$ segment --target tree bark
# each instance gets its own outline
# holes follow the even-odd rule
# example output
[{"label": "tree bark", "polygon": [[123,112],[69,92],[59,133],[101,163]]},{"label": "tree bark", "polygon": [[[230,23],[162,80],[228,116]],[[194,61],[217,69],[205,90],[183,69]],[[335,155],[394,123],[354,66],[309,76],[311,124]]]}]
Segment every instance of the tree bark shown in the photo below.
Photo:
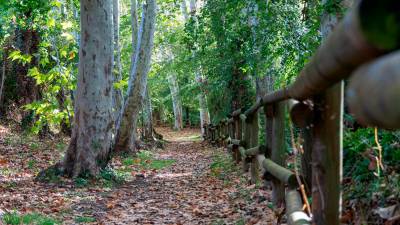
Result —
[{"label": "tree bark", "polygon": [[197,0],[190,0],[189,5],[190,12],[191,16],[194,16],[196,12],[196,8]]},{"label": "tree bark", "polygon": [[[201,73],[201,68],[197,68],[195,74],[196,81],[200,84],[200,93],[198,97],[199,101],[200,111],[201,132],[203,137],[205,134],[204,125],[210,123],[210,118],[206,95],[204,78],[203,77]],[[189,5],[189,10],[190,15],[195,21],[196,27],[198,23],[195,13],[196,15],[196,6],[197,0],[190,0]],[[185,10],[184,14],[187,13]]]},{"label": "tree bark", "polygon": [[[132,21],[131,19],[132,31],[132,58],[131,60],[132,64],[131,64],[133,68],[133,65],[135,60],[135,56],[138,45],[139,32],[138,21],[137,2],[136,0],[131,0],[131,15]],[[131,69],[132,71],[132,68]]]},{"label": "tree bark", "polygon": [[136,124],[145,94],[147,83],[147,76],[150,69],[151,56],[153,47],[155,26],[156,8],[156,0],[147,0],[143,10],[143,15],[139,35],[139,39],[136,50],[132,69],[130,75],[127,98],[122,109],[121,115],[118,121],[114,151],[135,151],[135,142]]},{"label": "tree bark", "polygon": [[[113,25],[114,31],[113,29],[114,35],[114,70],[113,68],[114,76],[114,83],[122,80],[121,54],[121,50],[119,38],[120,38],[119,32],[120,28],[119,24],[120,18],[119,12],[120,10],[119,4],[119,0],[113,0]],[[123,100],[122,90],[120,89],[113,88],[113,99],[114,117],[114,121],[116,121],[122,108]]]},{"label": "tree bark", "polygon": [[207,103],[206,94],[204,89],[204,85],[203,78],[201,75],[200,71],[197,71],[195,75],[196,75],[196,79],[197,81],[200,85],[200,93],[198,97],[199,99],[200,112],[200,116],[201,128],[202,135],[203,137],[205,133],[204,126],[205,124],[209,124],[210,122],[210,117]]},{"label": "tree bark", "polygon": [[149,88],[148,90],[148,86],[146,89],[146,94],[144,102],[144,125],[143,136],[145,140],[149,140],[151,141],[155,140],[153,133],[153,128],[152,109],[151,98]]},{"label": "tree bark", "polygon": [[185,21],[188,21],[189,17],[187,10],[187,5],[186,0],[182,0],[181,5],[181,10]]},{"label": "tree bark", "polygon": [[75,102],[75,114],[71,140],[63,162],[63,172],[69,176],[76,177],[87,173],[91,175],[97,175],[102,167],[105,167],[109,161],[112,137],[112,86],[113,78],[112,73],[113,53],[112,0],[99,1],[81,0],[81,39],[79,57],[79,72]]},{"label": "tree bark", "polygon": [[179,94],[179,88],[176,75],[173,72],[169,77],[168,75],[168,80],[172,98],[173,107],[174,115],[174,130],[181,130],[183,127],[183,119],[182,106]]},{"label": "tree bark", "polygon": [[3,106],[3,96],[4,86],[4,82],[6,78],[6,63],[7,63],[5,55],[3,55],[2,69],[0,83],[0,108],[4,107]]},{"label": "tree bark", "polygon": [[[38,48],[40,41],[40,37],[38,31],[31,29],[27,28],[25,29],[17,28],[15,38],[16,45],[18,49],[23,54],[32,56],[31,62],[25,64],[21,63],[16,63],[15,67],[17,87],[16,92],[18,95],[18,105],[22,106],[33,102],[40,99],[40,91],[38,87],[34,78],[28,76],[28,72],[31,67],[37,65],[37,59],[34,54],[38,53]],[[32,112],[24,111],[22,115],[23,121],[23,126],[29,126],[33,121]]]}]

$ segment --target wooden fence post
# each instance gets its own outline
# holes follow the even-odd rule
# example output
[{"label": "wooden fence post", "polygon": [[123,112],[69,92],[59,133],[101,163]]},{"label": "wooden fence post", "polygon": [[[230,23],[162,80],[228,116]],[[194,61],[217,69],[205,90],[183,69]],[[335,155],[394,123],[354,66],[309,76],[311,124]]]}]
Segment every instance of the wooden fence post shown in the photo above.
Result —
[{"label": "wooden fence post", "polygon": [[311,155],[312,151],[312,127],[313,113],[313,109],[312,105],[310,101],[304,101],[300,102],[292,99],[288,101],[288,105],[289,113],[293,126],[300,129],[300,136],[303,142],[301,143],[303,148],[303,152],[301,154],[301,172],[305,180],[305,185],[306,189],[309,193],[311,192],[312,178],[312,159]]},{"label": "wooden fence post", "polygon": [[[272,148],[271,156],[271,160],[277,164],[285,167],[285,126],[285,115],[286,103],[285,101],[274,104],[273,130],[271,146]],[[285,189],[284,184],[280,182],[276,179],[273,179],[272,182],[273,192],[272,199],[275,206],[280,207],[284,203],[285,193]]]},{"label": "wooden fence post", "polygon": [[[234,139],[239,140],[243,140],[242,137],[242,129],[241,122],[239,117],[234,117]],[[241,158],[239,150],[239,146],[237,145],[235,145],[233,149],[236,155],[236,163],[239,163],[241,160]]]},{"label": "wooden fence post", "polygon": [[340,215],[341,199],[342,159],[342,132],[343,110],[343,80],[341,82],[314,98],[314,110],[315,108],[314,123],[312,161],[313,168],[312,173],[312,198],[313,224],[322,224],[337,225],[340,223],[339,219]]},{"label": "wooden fence post", "polygon": [[216,134],[216,126],[214,125],[212,125],[211,130],[211,143],[214,144],[215,144]]},{"label": "wooden fence post", "polygon": [[[241,140],[244,140],[244,146],[241,146],[245,149],[247,149],[249,145],[251,137],[251,126],[247,121],[246,115],[242,114],[240,116],[242,127],[242,136]],[[249,158],[248,160],[245,156],[242,160],[243,172],[245,173],[249,171]],[[243,158],[243,153],[242,156]],[[242,151],[241,149],[240,151]]]},{"label": "wooden fence post", "polygon": [[[259,136],[258,113],[256,112],[249,118],[247,118],[247,126],[250,128],[245,132],[249,132],[249,142],[246,148],[250,148],[257,147],[259,143]],[[254,184],[259,180],[259,170],[258,161],[256,156],[251,157],[251,165],[250,169],[251,177],[251,183]]]}]

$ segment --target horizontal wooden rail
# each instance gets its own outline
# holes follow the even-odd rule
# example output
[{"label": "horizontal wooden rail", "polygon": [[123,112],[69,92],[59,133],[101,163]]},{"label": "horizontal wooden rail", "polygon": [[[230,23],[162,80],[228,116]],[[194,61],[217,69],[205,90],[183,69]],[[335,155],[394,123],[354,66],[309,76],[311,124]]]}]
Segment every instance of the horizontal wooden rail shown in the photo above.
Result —
[{"label": "horizontal wooden rail", "polygon": [[296,189],[290,189],[286,190],[285,201],[287,203],[286,212],[287,216],[288,224],[295,225],[304,225],[311,224],[311,219],[303,210],[303,203],[301,199],[300,194]]},{"label": "horizontal wooden rail", "polygon": [[291,187],[295,187],[299,184],[297,184],[296,175],[291,171],[275,163],[271,160],[270,159],[266,159],[262,162],[263,168],[264,168],[272,175],[277,179],[278,179],[285,184],[289,185]]},{"label": "horizontal wooden rail", "polygon": [[371,125],[389,129],[400,129],[400,51],[397,51],[369,64],[363,66],[354,73],[350,81],[347,93],[349,106],[351,113],[353,113],[360,122],[366,125]]}]

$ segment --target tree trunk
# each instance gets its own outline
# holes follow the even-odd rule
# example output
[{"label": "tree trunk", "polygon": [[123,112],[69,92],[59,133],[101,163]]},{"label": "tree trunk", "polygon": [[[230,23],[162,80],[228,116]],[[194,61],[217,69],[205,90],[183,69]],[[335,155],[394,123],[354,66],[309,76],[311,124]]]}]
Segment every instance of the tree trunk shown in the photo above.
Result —
[{"label": "tree trunk", "polygon": [[[131,0],[131,17],[132,35],[132,54],[131,65],[133,68],[133,65],[135,61],[135,56],[138,45],[139,33],[138,21],[137,2],[136,0]],[[132,68],[130,69],[132,70]]]},{"label": "tree trunk", "polygon": [[146,94],[144,102],[144,125],[143,136],[145,140],[149,140],[151,141],[155,140],[154,136],[153,135],[153,126],[152,111],[151,98],[150,93],[147,86],[146,90]]},{"label": "tree trunk", "polygon": [[79,72],[75,102],[75,114],[71,140],[70,144],[65,156],[63,166],[64,173],[69,176],[76,177],[83,174],[97,175],[102,167],[105,167],[109,161],[112,137],[112,87],[113,77],[112,73],[113,53],[112,0],[101,1],[81,0],[81,31],[82,37],[80,45],[79,59]]},{"label": "tree trunk", "polygon": [[[16,92],[18,97],[17,101],[19,106],[22,106],[33,102],[40,99],[40,91],[38,87],[34,78],[28,76],[28,72],[31,67],[37,64],[37,59],[34,54],[38,53],[38,48],[40,41],[40,37],[38,32],[32,29],[27,28],[23,29],[17,28],[16,33],[16,45],[22,54],[29,55],[33,56],[31,62],[25,64],[21,63],[15,63],[16,81]],[[33,121],[32,112],[24,111],[22,114],[23,122],[22,126],[30,126]]]},{"label": "tree trunk", "polygon": [[174,116],[174,130],[180,130],[184,127],[183,126],[182,106],[179,94],[179,88],[176,75],[173,73],[169,76],[168,77],[169,85],[171,93],[173,106]]},{"label": "tree trunk", "polygon": [[[114,31],[113,29],[114,35],[114,70],[113,68],[114,74],[114,83],[122,80],[121,54],[121,49],[119,39],[119,19],[120,21],[119,14],[120,9],[119,4],[119,0],[113,0],[113,23]],[[113,88],[113,99],[114,117],[114,121],[116,121],[122,108],[123,100],[122,90],[120,89]]]},{"label": "tree trunk", "polygon": [[200,93],[198,97],[199,99],[200,112],[200,116],[201,128],[202,135],[203,137],[205,133],[204,126],[205,124],[209,124],[210,122],[210,117],[207,103],[206,94],[204,87],[203,77],[201,76],[200,71],[197,71],[195,75],[196,75],[196,79],[197,81],[200,85]]},{"label": "tree trunk", "polygon": [[187,5],[186,0],[182,0],[181,5],[181,10],[185,21],[188,21],[189,17],[188,13],[187,12]]},{"label": "tree trunk", "polygon": [[196,12],[196,6],[197,0],[190,0],[189,5],[190,12],[191,16],[194,16]]},{"label": "tree trunk", "polygon": [[[200,123],[202,136],[206,135],[205,134],[204,125],[210,123],[210,117],[208,108],[206,95],[204,78],[202,77],[200,68],[198,68],[195,73],[195,76],[196,80],[200,85],[200,93],[198,97],[199,101],[200,111]],[[196,4],[197,0],[190,0],[189,5],[190,15],[195,21],[197,27],[198,23],[195,13],[196,15]],[[184,11],[184,14],[188,12]]]},{"label": "tree trunk", "polygon": [[4,107],[3,106],[3,96],[4,86],[4,82],[6,78],[6,65],[7,61],[6,60],[5,53],[2,54],[4,54],[3,56],[2,69],[0,83],[0,108]]},{"label": "tree trunk", "polygon": [[114,151],[135,151],[135,142],[136,124],[145,94],[147,83],[147,76],[150,69],[151,55],[152,54],[155,26],[156,8],[156,4],[155,0],[147,0],[143,10],[143,15],[139,35],[140,38],[138,42],[137,50],[135,53],[135,58],[130,75],[127,98],[122,109],[121,115],[118,121]]}]

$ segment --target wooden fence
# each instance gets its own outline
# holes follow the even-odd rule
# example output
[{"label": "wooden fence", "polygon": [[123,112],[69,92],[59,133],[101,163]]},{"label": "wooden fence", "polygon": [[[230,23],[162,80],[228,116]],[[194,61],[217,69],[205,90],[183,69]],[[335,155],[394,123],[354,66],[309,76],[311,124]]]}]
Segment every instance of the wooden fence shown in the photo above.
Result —
[{"label": "wooden fence", "polygon": [[[344,80],[350,78],[346,88],[346,103],[352,114],[363,124],[386,129],[400,129],[400,41],[400,2],[396,0],[362,0],[357,3],[322,44],[301,72],[293,84],[264,96],[258,100],[247,110],[239,109],[231,113],[229,117],[215,124],[205,125],[205,139],[214,144],[226,146],[232,154],[235,161],[242,163],[244,172],[250,170],[251,182],[256,183],[261,171],[263,179],[272,181],[273,203],[277,206],[286,205],[288,224],[301,224],[336,225],[340,223],[342,164],[342,135],[344,91]],[[302,176],[286,167],[285,117],[288,110],[292,125],[297,127],[304,143],[299,144],[292,140],[293,148],[302,151],[301,158]],[[265,116],[265,146],[259,144],[259,116]],[[304,185],[310,187],[308,193],[312,198],[312,212],[303,209],[303,205],[307,205]],[[264,114],[258,113],[262,106]]]}]

